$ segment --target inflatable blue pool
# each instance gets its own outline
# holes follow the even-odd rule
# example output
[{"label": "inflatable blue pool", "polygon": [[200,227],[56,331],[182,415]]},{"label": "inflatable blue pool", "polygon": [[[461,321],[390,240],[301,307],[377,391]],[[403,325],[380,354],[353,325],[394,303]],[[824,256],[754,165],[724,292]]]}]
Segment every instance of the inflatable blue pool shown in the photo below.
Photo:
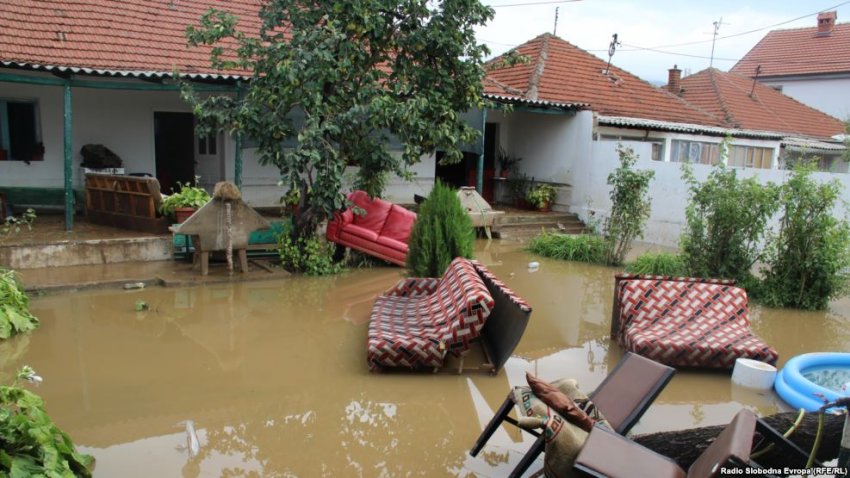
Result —
[{"label": "inflatable blue pool", "polygon": [[850,353],[811,353],[792,357],[777,375],[774,385],[775,389],[782,399],[796,409],[803,408],[807,411],[811,412],[819,410],[824,403],[818,395],[823,395],[830,403],[841,397],[850,394],[850,390],[832,389],[814,382],[805,376],[815,372],[826,370],[850,370]]}]

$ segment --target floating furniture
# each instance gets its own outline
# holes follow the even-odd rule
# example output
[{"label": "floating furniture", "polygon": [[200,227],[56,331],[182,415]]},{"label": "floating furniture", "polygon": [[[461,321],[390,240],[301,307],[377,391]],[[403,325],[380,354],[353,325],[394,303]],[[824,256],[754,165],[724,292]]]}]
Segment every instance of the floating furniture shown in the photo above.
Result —
[{"label": "floating furniture", "polygon": [[168,219],[159,215],[159,211],[162,201],[159,183],[156,178],[99,174],[85,174],[85,193],[86,217],[92,223],[158,234],[166,233],[170,224]]},{"label": "floating furniture", "polygon": [[393,288],[377,298],[372,309],[369,326],[367,360],[371,369],[376,371],[389,367],[401,367],[432,370],[442,367],[448,354],[461,358],[458,371],[463,371],[463,358],[475,343],[481,343],[488,362],[481,368],[493,374],[498,372],[513,352],[525,329],[532,310],[528,304],[500,281],[484,266],[476,261],[456,257],[448,267],[442,278],[415,278],[403,280]]},{"label": "floating furniture", "polygon": [[356,213],[351,209],[335,214],[327,227],[326,237],[329,241],[348,247],[401,266],[405,265],[408,248],[407,242],[416,218],[415,213],[393,203],[377,198],[371,199],[365,191],[354,191],[348,195],[348,199],[354,206],[363,210],[363,214]]},{"label": "floating furniture", "polygon": [[[597,425],[591,431],[574,464],[574,468],[582,476],[620,478],[711,478],[739,474],[753,475],[752,468],[762,468],[750,459],[753,440],[756,430],[763,437],[762,444],[773,443],[780,453],[797,460],[802,469],[809,455],[757,417],[749,409],[742,409],[691,465],[686,473],[671,459],[654,452],[626,438]],[[816,462],[815,467],[823,466]],[[737,474],[732,470],[740,470]]]},{"label": "floating furniture", "polygon": [[809,412],[818,411],[825,403],[817,394],[821,394],[828,402],[833,402],[843,396],[850,396],[850,390],[846,390],[843,394],[814,382],[805,376],[806,373],[837,369],[850,370],[850,353],[810,353],[796,356],[790,359],[777,375],[774,385],[777,392],[783,400],[796,409],[803,408]]},{"label": "floating furniture", "polygon": [[485,199],[480,196],[474,187],[462,187],[457,191],[457,195],[463,208],[471,218],[474,227],[479,227],[483,228],[488,239],[492,238],[492,229],[495,224],[497,217],[505,213],[502,211],[495,211]]},{"label": "floating furniture", "polygon": [[747,358],[771,364],[776,362],[778,355],[776,351],[753,334],[749,327],[746,290],[733,286],[733,281],[706,279],[618,274],[615,278],[614,304],[612,314],[611,335],[624,349],[672,366],[732,369],[737,358]]},{"label": "floating furniture", "polygon": [[[667,385],[675,373],[674,369],[635,354],[627,352],[603,381],[589,396],[615,432],[622,434],[628,433],[646,411],[658,395]],[[518,422],[508,415],[515,404],[513,392],[510,392],[504,402],[478,438],[470,453],[474,458],[483,448],[489,439],[504,421],[518,427]],[[537,432],[525,430],[539,437],[509,476],[520,477],[545,449],[545,437]]]},{"label": "floating furniture", "polygon": [[[225,182],[216,184],[216,191],[210,201],[194,213],[184,222],[174,228],[175,234],[184,234],[190,236],[195,247],[195,263],[200,262],[201,274],[207,276],[209,268],[209,257],[211,252],[230,250],[239,260],[242,273],[248,272],[247,255],[250,234],[254,231],[270,228],[270,223],[242,200],[235,185]],[[221,191],[235,191],[224,194]]]}]

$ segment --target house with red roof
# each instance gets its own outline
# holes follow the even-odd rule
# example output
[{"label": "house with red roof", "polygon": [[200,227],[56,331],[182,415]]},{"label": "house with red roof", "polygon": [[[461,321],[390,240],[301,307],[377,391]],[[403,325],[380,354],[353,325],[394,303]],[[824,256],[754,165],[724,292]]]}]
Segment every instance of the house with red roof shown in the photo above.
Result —
[{"label": "house with red roof", "polygon": [[850,23],[837,23],[837,11],[821,12],[817,17],[817,26],[804,28],[772,30],[731,68],[731,72],[758,80],[803,103],[843,120],[850,118]]}]

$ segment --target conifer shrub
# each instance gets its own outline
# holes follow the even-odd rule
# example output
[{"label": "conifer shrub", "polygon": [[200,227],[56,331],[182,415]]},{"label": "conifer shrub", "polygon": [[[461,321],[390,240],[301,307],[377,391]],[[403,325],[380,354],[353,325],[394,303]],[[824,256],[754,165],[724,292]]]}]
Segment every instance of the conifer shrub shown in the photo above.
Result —
[{"label": "conifer shrub", "polygon": [[414,277],[441,277],[452,260],[457,257],[473,258],[475,236],[471,219],[463,208],[455,191],[437,180],[427,199],[421,204],[416,221],[408,241],[409,247],[406,264],[409,274]]}]

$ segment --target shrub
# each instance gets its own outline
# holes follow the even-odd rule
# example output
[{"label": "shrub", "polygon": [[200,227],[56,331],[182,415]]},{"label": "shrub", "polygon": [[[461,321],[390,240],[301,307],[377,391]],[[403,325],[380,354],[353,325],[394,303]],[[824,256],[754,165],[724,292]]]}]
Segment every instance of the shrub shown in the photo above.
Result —
[{"label": "shrub", "polygon": [[315,236],[304,236],[297,238],[293,238],[290,231],[286,231],[278,236],[278,253],[281,260],[281,264],[286,270],[316,276],[336,274],[343,270],[343,265],[333,261],[334,245],[326,242]]},{"label": "shrub", "polygon": [[676,254],[663,252],[653,253],[649,252],[641,255],[633,262],[626,265],[625,270],[630,273],[645,275],[658,275],[678,277],[687,275],[684,262],[680,256]]},{"label": "shrub", "polygon": [[733,278],[746,287],[755,282],[750,269],[761,256],[760,244],[767,231],[767,222],[778,208],[778,188],[773,184],[762,185],[753,178],[739,179],[735,170],[728,169],[721,164],[713,169],[704,183],[698,183],[689,167],[683,165],[683,178],[690,186],[690,200],[685,212],[686,220],[684,231],[680,239],[680,249],[688,274],[699,277]]},{"label": "shrub", "polygon": [[555,199],[557,195],[557,191],[553,185],[543,183],[534,186],[526,193],[526,199],[534,208],[541,209],[548,207]]},{"label": "shrub", "polygon": [[13,233],[17,234],[21,231],[21,227],[24,226],[29,230],[31,230],[36,218],[36,213],[34,209],[29,208],[18,216],[8,216],[0,225],[0,235],[10,235]]},{"label": "shrub", "polygon": [[[174,216],[174,212],[176,208],[193,208],[198,209],[205,205],[211,198],[205,189],[189,183],[178,183],[180,189],[165,197],[162,202],[160,209],[161,214],[165,216]],[[196,177],[196,185],[199,178]]]},{"label": "shrub", "polygon": [[14,271],[0,268],[0,339],[7,339],[14,335],[35,329],[38,325],[38,319],[29,312],[29,299]]},{"label": "shrub", "polygon": [[410,276],[427,277],[441,277],[451,261],[456,257],[472,258],[475,238],[472,222],[453,189],[437,181],[428,197],[420,206],[417,218],[409,239],[409,248],[406,265]]},{"label": "shrub", "polygon": [[619,145],[617,151],[619,156],[620,166],[607,177],[607,184],[612,186],[609,196],[612,203],[612,209],[603,226],[603,233],[606,243],[606,249],[605,262],[610,265],[621,265],[635,238],[642,237],[644,225],[650,214],[650,200],[648,196],[648,186],[654,175],[654,171],[639,171],[634,169],[637,157],[631,148],[625,148]]},{"label": "shrub", "polygon": [[533,238],[529,243],[528,250],[542,256],[564,260],[602,264],[606,263],[607,244],[602,237],[593,235],[569,235],[554,233],[545,233]]},{"label": "shrub", "polygon": [[811,177],[811,168],[797,168],[788,182],[781,187],[782,216],[778,233],[771,238],[766,256],[767,270],[763,272],[763,280],[757,296],[768,306],[789,307],[805,309],[825,309],[830,299],[834,298],[847,291],[850,262],[850,226],[846,220],[840,220],[835,217],[833,209],[840,196],[841,186],[837,180],[818,185]]},{"label": "shrub", "polygon": [[24,367],[18,374],[18,378],[12,386],[0,386],[0,453],[0,476],[9,476],[90,477],[94,459],[90,456],[78,453],[70,437],[56,426],[45,411],[43,401],[38,395],[16,385],[20,379],[40,380],[29,367]]}]

